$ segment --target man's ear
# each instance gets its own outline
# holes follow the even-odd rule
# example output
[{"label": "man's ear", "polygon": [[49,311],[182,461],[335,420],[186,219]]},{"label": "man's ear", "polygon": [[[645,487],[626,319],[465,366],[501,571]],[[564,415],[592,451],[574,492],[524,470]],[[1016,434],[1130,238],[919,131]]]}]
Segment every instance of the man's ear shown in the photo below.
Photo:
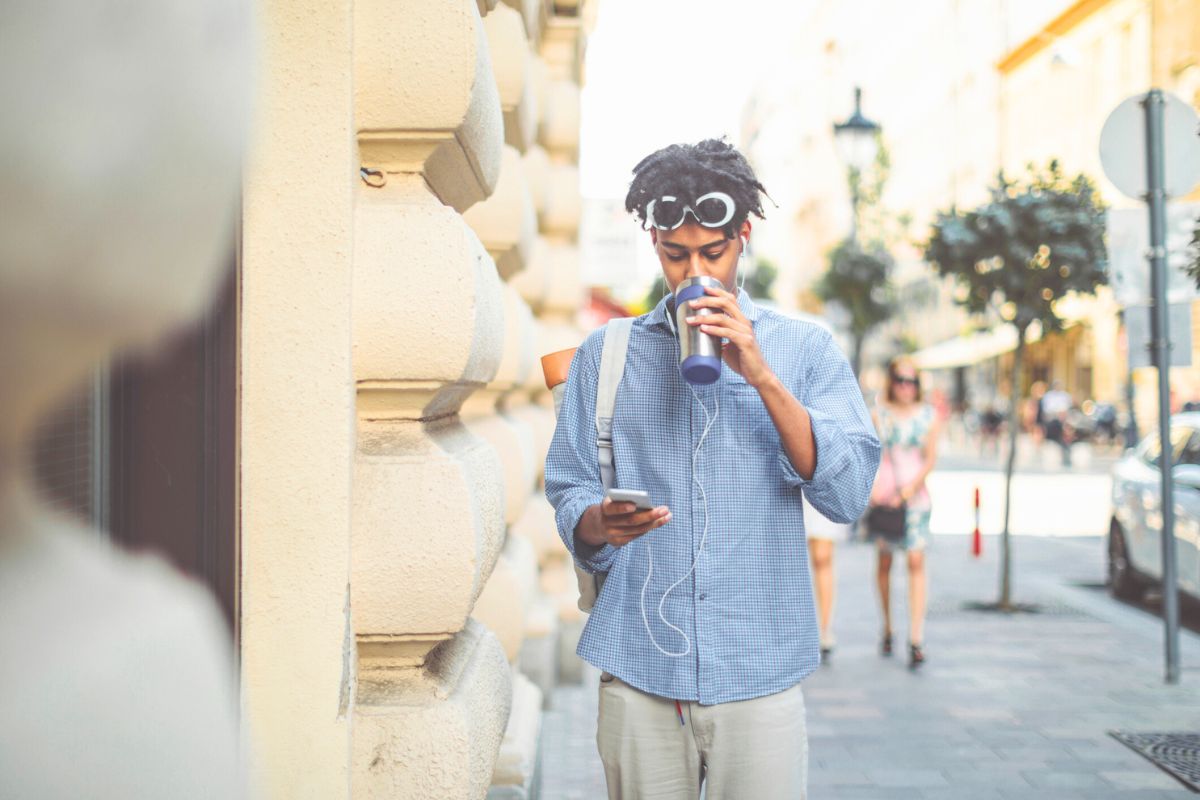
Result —
[{"label": "man's ear", "polygon": [[657,246],[657,229],[651,227],[650,232],[649,230],[652,246]]},{"label": "man's ear", "polygon": [[751,235],[752,226],[749,220],[745,220],[742,225],[738,236],[747,244]]}]

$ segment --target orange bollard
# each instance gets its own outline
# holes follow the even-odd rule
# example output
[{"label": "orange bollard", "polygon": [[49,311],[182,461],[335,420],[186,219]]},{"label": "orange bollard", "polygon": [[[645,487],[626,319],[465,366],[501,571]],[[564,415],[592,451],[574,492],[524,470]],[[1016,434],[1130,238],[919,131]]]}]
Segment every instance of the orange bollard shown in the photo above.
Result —
[{"label": "orange bollard", "polygon": [[973,533],[972,552],[973,556],[977,558],[981,556],[982,548],[982,544],[980,526],[980,489],[976,487],[974,493],[975,526]]}]

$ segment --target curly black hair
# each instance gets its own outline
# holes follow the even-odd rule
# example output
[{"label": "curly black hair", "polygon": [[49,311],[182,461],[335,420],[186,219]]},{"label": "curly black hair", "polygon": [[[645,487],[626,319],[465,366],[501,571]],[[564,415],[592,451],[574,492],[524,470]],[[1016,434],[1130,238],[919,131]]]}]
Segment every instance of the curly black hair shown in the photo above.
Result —
[{"label": "curly black hair", "polygon": [[756,177],[747,159],[724,139],[707,139],[695,144],[674,144],[654,152],[636,165],[633,170],[634,177],[625,200],[625,210],[634,214],[645,226],[647,203],[666,194],[691,200],[713,191],[724,192],[732,197],[736,208],[734,216],[723,228],[727,238],[733,238],[750,214],[764,218],[760,195],[767,192]]}]

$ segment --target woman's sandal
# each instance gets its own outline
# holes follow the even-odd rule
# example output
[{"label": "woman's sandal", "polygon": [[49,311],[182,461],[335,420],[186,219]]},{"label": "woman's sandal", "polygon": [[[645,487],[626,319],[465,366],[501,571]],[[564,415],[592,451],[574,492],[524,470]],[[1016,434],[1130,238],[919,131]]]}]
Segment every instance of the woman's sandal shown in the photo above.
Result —
[{"label": "woman's sandal", "polygon": [[910,643],[910,656],[909,667],[915,669],[921,666],[926,660],[922,645]]},{"label": "woman's sandal", "polygon": [[893,645],[892,636],[890,632],[883,634],[881,641],[881,656],[890,657],[893,653]]}]

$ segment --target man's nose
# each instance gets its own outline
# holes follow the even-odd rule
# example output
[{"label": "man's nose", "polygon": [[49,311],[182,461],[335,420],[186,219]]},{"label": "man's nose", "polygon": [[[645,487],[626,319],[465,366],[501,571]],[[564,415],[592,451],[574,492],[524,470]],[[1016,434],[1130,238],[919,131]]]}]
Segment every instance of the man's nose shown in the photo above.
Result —
[{"label": "man's nose", "polygon": [[690,278],[709,275],[703,261],[703,259],[699,253],[695,253],[690,257],[686,277]]}]

